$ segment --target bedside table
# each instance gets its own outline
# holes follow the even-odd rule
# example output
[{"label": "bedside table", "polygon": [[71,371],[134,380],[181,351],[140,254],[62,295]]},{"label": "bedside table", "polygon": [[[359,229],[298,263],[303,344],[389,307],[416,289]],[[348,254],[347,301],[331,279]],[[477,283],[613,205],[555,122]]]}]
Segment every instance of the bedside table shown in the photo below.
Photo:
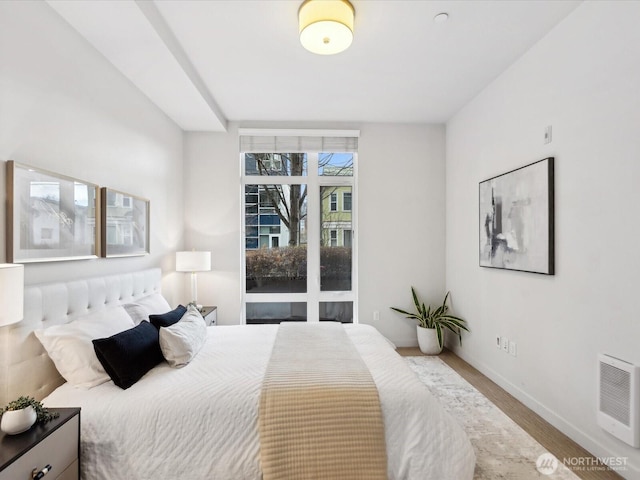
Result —
[{"label": "bedside table", "polygon": [[80,444],[80,408],[50,408],[50,412],[59,412],[59,417],[43,425],[39,424],[27,431],[16,435],[7,435],[0,432],[0,480],[32,479],[32,470],[40,471],[47,465],[51,465],[52,470],[43,478],[53,480],[79,480],[80,476],[79,448]]},{"label": "bedside table", "polygon": [[206,322],[207,326],[216,326],[217,322],[217,306],[203,306],[200,312]]}]

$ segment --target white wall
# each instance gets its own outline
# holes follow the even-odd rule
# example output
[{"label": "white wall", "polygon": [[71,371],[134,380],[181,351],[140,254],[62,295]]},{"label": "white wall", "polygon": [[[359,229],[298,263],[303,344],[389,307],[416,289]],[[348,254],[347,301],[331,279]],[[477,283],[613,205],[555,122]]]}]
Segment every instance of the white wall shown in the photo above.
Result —
[{"label": "white wall", "polygon": [[[446,155],[447,216],[446,285],[452,290],[456,311],[468,320],[472,330],[459,354],[596,455],[628,457],[627,478],[640,478],[640,453],[602,431],[596,424],[597,354],[603,352],[640,365],[638,302],[640,251],[636,243],[640,233],[640,189],[637,184],[640,177],[640,2],[585,2],[447,123]],[[478,182],[548,156],[556,157],[555,180],[556,276],[547,276],[478,267]],[[500,334],[518,342],[517,358],[495,349],[495,337]],[[543,133],[546,125],[553,125],[553,142],[544,146]]]},{"label": "white wall", "polygon": [[230,125],[228,133],[186,133],[185,141],[185,248],[212,251],[212,271],[198,273],[198,302],[204,305],[214,305],[218,306],[217,319],[219,324],[239,324],[241,295],[240,286],[240,266],[242,251],[241,226],[241,202],[240,173],[237,125]]},{"label": "white wall", "polygon": [[[25,273],[27,284],[135,270],[152,266],[161,266],[168,275],[164,278],[169,288],[175,281],[173,252],[182,246],[183,220],[182,158],[183,139],[181,130],[119,73],[44,2],[2,1],[0,5],[0,179],[0,198],[6,199],[5,161],[9,159],[148,198],[151,202],[151,256],[122,259],[103,259],[26,265]],[[5,261],[5,208],[0,211],[0,261]]]},{"label": "white wall", "polygon": [[[410,284],[429,298],[440,299],[444,291],[444,126],[365,124],[360,125],[304,125],[305,128],[360,128],[359,155],[359,178],[357,192],[359,211],[359,317],[361,322],[373,324],[387,337],[401,345],[416,345],[414,323],[389,311],[390,306],[411,307]],[[199,274],[199,302],[218,305],[218,318],[221,324],[233,324],[239,321],[241,305],[240,259],[244,252],[241,231],[241,197],[238,146],[238,125],[231,124],[228,133],[190,133],[185,136],[185,217],[186,221],[185,244],[187,248],[212,249],[213,272]],[[300,128],[300,125],[261,125],[266,128]],[[373,311],[379,311],[380,321],[373,322]]]},{"label": "white wall", "polygon": [[[417,125],[367,124],[362,126],[359,147],[359,177],[358,188],[359,224],[359,306],[360,322],[372,325],[399,346],[417,346],[415,322],[391,311],[391,306],[412,310],[413,305],[410,288],[412,284],[427,302],[435,304],[441,301],[444,295],[445,249],[444,185],[445,129],[440,125]],[[379,311],[380,321],[373,322],[373,311]]]}]

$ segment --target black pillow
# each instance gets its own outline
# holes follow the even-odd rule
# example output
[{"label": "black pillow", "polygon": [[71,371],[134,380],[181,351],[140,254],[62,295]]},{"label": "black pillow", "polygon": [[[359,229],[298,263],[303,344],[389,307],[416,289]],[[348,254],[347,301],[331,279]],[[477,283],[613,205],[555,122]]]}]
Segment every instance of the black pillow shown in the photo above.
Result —
[{"label": "black pillow", "polygon": [[93,340],[94,349],[101,364],[116,385],[123,389],[127,389],[138,381],[145,373],[164,360],[159,344],[159,330],[148,322],[142,321],[138,326],[124,331],[107,338]]},{"label": "black pillow", "polygon": [[167,327],[172,325],[178,322],[186,312],[187,308],[182,305],[180,305],[173,310],[162,314],[155,314],[149,315],[149,319],[151,323],[158,329],[162,327]]}]

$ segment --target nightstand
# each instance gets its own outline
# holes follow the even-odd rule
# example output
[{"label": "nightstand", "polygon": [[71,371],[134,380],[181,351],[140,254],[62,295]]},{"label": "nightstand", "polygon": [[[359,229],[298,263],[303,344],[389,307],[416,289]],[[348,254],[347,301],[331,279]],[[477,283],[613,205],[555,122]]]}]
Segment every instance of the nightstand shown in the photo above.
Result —
[{"label": "nightstand", "polygon": [[216,326],[217,322],[217,306],[203,306],[200,312],[206,322],[207,326]]},{"label": "nightstand", "polygon": [[0,480],[31,479],[34,468],[39,471],[47,465],[51,465],[51,471],[43,478],[53,480],[79,480],[80,476],[80,408],[50,408],[50,412],[59,412],[59,417],[43,425],[39,424],[27,431],[16,435],[7,435],[0,432]]}]

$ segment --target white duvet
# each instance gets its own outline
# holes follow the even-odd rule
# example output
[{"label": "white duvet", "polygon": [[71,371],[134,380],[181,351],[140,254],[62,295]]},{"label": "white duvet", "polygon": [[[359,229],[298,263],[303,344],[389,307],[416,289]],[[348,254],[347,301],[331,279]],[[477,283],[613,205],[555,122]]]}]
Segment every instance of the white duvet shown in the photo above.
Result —
[{"label": "white duvet", "polygon": [[[85,391],[66,384],[60,387],[43,401],[48,407],[81,406],[81,471],[83,480],[205,480],[261,480],[257,418],[261,384],[277,330],[277,325],[211,327],[204,347],[190,364],[180,369],[174,369],[163,363],[148,373],[127,391],[109,382]],[[390,480],[465,480],[473,478],[475,459],[471,445],[461,427],[445,412],[384,338],[372,327],[364,325],[345,325],[346,330],[371,371],[378,388],[383,414],[388,455],[388,476]]]}]

